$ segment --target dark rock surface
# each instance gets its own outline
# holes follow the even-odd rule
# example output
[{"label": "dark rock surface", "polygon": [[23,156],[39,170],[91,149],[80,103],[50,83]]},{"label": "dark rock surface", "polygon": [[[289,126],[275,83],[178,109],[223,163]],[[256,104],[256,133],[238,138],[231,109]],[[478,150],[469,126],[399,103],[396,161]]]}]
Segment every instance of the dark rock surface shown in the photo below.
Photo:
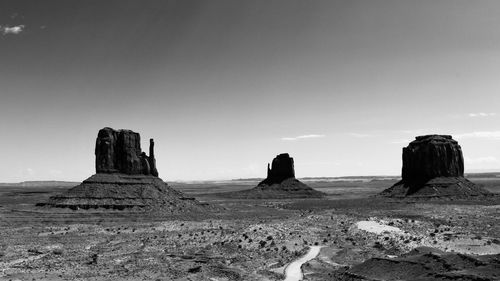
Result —
[{"label": "dark rock surface", "polygon": [[423,248],[417,248],[402,257],[392,259],[386,258],[372,258],[347,270],[341,270],[337,275],[335,280],[419,280],[423,281],[438,280],[498,280],[500,269],[500,255],[480,256],[470,256],[462,254],[443,252],[436,249],[421,247]]},{"label": "dark rock surface", "polygon": [[274,199],[297,198],[318,198],[323,197],[327,194],[316,190],[299,181],[295,177],[294,164],[294,160],[290,157],[288,153],[283,153],[278,155],[273,159],[271,167],[267,166],[267,178],[260,182],[256,187],[252,189],[226,193],[220,195],[224,197],[234,198],[257,199]]},{"label": "dark rock surface", "polygon": [[295,178],[288,178],[279,183],[268,185],[266,184],[262,185],[260,184],[256,187],[252,189],[248,190],[240,191],[244,198],[253,199],[260,199],[273,198],[277,199],[294,198],[320,198],[325,196],[326,194],[322,192],[316,190],[303,183]]},{"label": "dark rock surface", "polygon": [[156,161],[154,155],[154,141],[151,137],[150,141],[149,152],[149,156],[147,159],[149,164],[150,170],[151,175],[158,177],[159,175],[156,166]]},{"label": "dark rock surface", "polygon": [[197,212],[207,209],[205,205],[192,198],[187,197],[182,193],[171,188],[159,178],[154,155],[154,141],[150,138],[149,156],[141,151],[139,134],[129,130],[115,130],[111,128],[104,128],[99,131],[95,146],[96,166],[96,174],[83,181],[80,185],[74,187],[63,194],[51,197],[48,202],[36,204],[39,206],[66,207],[73,209],[93,209],[100,208],[121,210],[131,208],[145,210],[153,209],[163,213],[172,213]]},{"label": "dark rock surface", "polygon": [[406,182],[424,182],[437,177],[463,177],[464,173],[464,162],[461,148],[457,141],[453,140],[451,136],[447,135],[427,135],[425,136],[418,136],[415,141],[411,142],[407,147],[403,148],[403,158],[402,179]]},{"label": "dark rock surface", "polygon": [[201,211],[205,206],[192,198],[187,197],[182,193],[171,188],[158,177],[141,175],[112,174],[103,173],[96,174],[83,181],[80,185],[74,187],[63,194],[51,197],[47,203],[37,204],[40,206],[63,207],[74,209],[95,209],[99,208],[120,210],[133,208],[139,211],[151,209],[160,210],[164,213],[167,212],[173,213],[186,212],[197,210]]},{"label": "dark rock surface", "polygon": [[278,155],[273,159],[271,167],[268,163],[267,174],[267,178],[262,182],[258,185],[266,184],[269,185],[283,182],[285,180],[291,178],[295,178],[294,164],[294,160],[290,157],[288,153],[284,153]]},{"label": "dark rock surface", "polygon": [[141,150],[139,133],[128,130],[117,130],[107,127],[100,130],[97,137],[95,149],[96,163],[96,173],[120,173],[134,175],[140,174],[158,176],[154,154],[154,141],[150,138],[150,155],[148,156]]},{"label": "dark rock surface", "polygon": [[420,199],[433,199],[431,198],[442,199],[457,200],[462,199],[466,200],[473,199],[483,200],[487,197],[498,197],[480,186],[463,177],[437,177],[422,183],[405,183],[404,181],[400,181],[391,187],[381,192],[380,195],[386,197],[397,198]]},{"label": "dark rock surface", "polygon": [[403,149],[403,157],[402,180],[397,183],[393,186],[383,191],[380,195],[388,197],[406,197],[410,196],[415,198],[420,197],[426,198],[435,197],[458,197],[463,198],[475,196],[491,195],[489,192],[464,178],[464,163],[462,151],[460,145],[448,135],[427,135],[415,137],[417,138]]}]

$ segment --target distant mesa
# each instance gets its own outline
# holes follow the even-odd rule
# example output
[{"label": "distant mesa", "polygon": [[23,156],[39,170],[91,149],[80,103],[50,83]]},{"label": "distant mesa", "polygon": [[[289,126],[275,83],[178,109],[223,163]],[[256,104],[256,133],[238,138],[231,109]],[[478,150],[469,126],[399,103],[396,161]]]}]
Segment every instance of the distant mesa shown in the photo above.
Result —
[{"label": "distant mesa", "polygon": [[436,198],[443,197],[453,198],[490,195],[491,193],[471,182],[464,177],[464,162],[461,148],[457,141],[453,140],[450,135],[426,135],[424,136],[417,136],[407,147],[403,148],[403,155],[402,180],[397,183],[393,186],[383,191],[380,195],[388,197]]},{"label": "distant mesa", "polygon": [[326,194],[313,189],[295,178],[294,161],[287,152],[276,156],[273,160],[271,165],[268,164],[267,171],[267,178],[260,182],[255,188],[241,191],[226,193],[223,196],[235,198],[260,199],[268,199],[303,198],[319,198],[325,196]]},{"label": "distant mesa", "polygon": [[128,130],[116,130],[106,127],[99,131],[96,142],[95,151],[96,163],[95,161],[96,173],[84,181],[79,185],[72,188],[65,193],[51,197],[47,203],[39,203],[38,206],[63,207],[74,209],[92,209],[101,208],[121,210],[131,208],[142,210],[154,209],[159,210],[163,213],[181,213],[195,211],[200,211],[207,207],[192,198],[188,198],[182,193],[171,188],[159,178],[154,155],[154,141],[150,138],[149,157],[141,150],[139,133]]}]

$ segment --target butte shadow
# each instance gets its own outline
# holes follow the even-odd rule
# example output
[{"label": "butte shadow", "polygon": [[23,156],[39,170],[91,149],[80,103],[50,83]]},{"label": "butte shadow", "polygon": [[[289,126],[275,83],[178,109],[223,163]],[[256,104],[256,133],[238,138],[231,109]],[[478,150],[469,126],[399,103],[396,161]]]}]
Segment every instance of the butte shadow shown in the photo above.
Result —
[{"label": "butte shadow", "polygon": [[115,130],[111,128],[104,128],[99,131],[96,141],[95,152],[96,159],[95,166],[97,172],[79,185],[72,188],[63,194],[50,197],[47,203],[38,203],[37,206],[59,207],[75,209],[92,209],[101,208],[122,210],[131,208],[141,210],[154,210],[163,213],[181,213],[204,210],[209,207],[197,201],[193,198],[188,198],[182,193],[171,188],[158,177],[154,155],[154,141],[150,138],[149,156],[140,150],[140,134],[129,130]]},{"label": "butte shadow", "polygon": [[325,193],[315,190],[295,178],[294,161],[287,153],[283,153],[276,156],[273,160],[271,165],[268,164],[267,171],[267,177],[252,189],[233,192],[221,193],[217,195],[229,198],[252,199],[276,199],[299,198],[320,198],[325,196]]},{"label": "butte shadow", "polygon": [[398,182],[391,187],[379,193],[380,196],[394,198],[430,199],[434,198],[449,199],[466,199],[492,197],[493,194],[481,187],[473,183],[464,177],[464,162],[461,148],[457,141],[453,140],[451,136],[447,135],[426,135],[422,136],[417,136],[407,147],[403,148],[403,154],[402,180]]}]

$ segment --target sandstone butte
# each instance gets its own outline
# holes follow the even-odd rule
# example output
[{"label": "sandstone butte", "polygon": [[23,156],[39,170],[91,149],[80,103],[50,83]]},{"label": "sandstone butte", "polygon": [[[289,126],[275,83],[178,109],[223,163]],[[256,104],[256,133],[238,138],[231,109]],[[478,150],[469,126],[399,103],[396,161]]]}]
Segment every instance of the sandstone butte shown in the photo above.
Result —
[{"label": "sandstone butte", "polygon": [[81,183],[62,194],[50,197],[47,202],[37,204],[38,206],[65,207],[73,209],[113,209],[154,210],[166,213],[181,213],[195,211],[203,211],[207,206],[192,198],[187,197],[182,193],[171,188],[158,176],[154,154],[154,140],[150,138],[149,156],[141,150],[139,133],[128,130],[116,130],[106,127],[98,132],[95,148],[95,163],[96,173]]},{"label": "sandstone butte", "polygon": [[422,136],[417,136],[408,146],[403,148],[402,157],[403,162],[402,173],[402,180],[379,194],[384,197],[403,198],[409,197],[414,198],[467,198],[487,196],[491,195],[491,193],[471,182],[464,177],[464,163],[462,151],[460,145],[450,135],[426,135]]},{"label": "sandstone butte", "polygon": [[295,178],[294,159],[287,153],[283,153],[278,155],[273,159],[272,163],[267,165],[267,177],[255,187],[251,189],[228,193],[225,196],[236,198],[259,199],[273,199],[296,198],[320,198],[327,195],[308,186]]}]

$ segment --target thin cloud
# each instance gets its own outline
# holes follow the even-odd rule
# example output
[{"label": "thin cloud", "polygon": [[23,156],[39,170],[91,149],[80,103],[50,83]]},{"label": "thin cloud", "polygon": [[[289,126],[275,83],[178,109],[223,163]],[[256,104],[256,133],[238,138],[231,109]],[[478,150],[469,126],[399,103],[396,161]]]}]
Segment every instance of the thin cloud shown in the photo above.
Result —
[{"label": "thin cloud", "polygon": [[496,157],[490,156],[484,156],[486,157],[471,158],[465,157],[464,160],[466,163],[471,164],[475,164],[494,163],[498,163],[500,162]]},{"label": "thin cloud", "polygon": [[454,138],[459,139],[475,138],[490,139],[500,139],[500,131],[477,131],[479,132],[474,132],[459,134],[454,135]]},{"label": "thin cloud", "polygon": [[31,177],[35,175],[36,173],[34,169],[28,167],[28,168],[25,169],[25,174],[27,174],[27,176]]},{"label": "thin cloud", "polygon": [[392,141],[389,143],[394,144],[407,144],[411,142],[413,140],[405,139],[400,139]]},{"label": "thin cloud", "polygon": [[433,129],[426,128],[428,129],[421,129],[405,130],[399,130],[398,132],[406,134],[416,135],[420,135],[425,134],[425,132],[433,131]]},{"label": "thin cloud", "polygon": [[315,161],[311,162],[302,162],[294,164],[297,166],[321,166],[338,166],[342,165],[338,162],[324,161]]},{"label": "thin cloud", "polygon": [[60,176],[64,173],[60,170],[55,169],[51,169],[49,172],[50,175],[53,176]]},{"label": "thin cloud", "polygon": [[5,26],[0,26],[0,31],[3,35],[12,34],[16,35],[22,33],[25,27],[25,25],[19,25],[17,26],[11,26],[13,27]]},{"label": "thin cloud", "polygon": [[286,141],[293,141],[303,139],[320,138],[325,137],[325,135],[314,134],[310,134],[308,135],[304,135],[293,137],[285,137],[281,138],[281,140]]},{"label": "thin cloud", "polygon": [[478,117],[489,117],[494,116],[497,114],[495,113],[488,113],[481,112],[477,113],[469,113],[468,116],[473,118]]},{"label": "thin cloud", "polygon": [[353,136],[351,137],[362,138],[369,138],[377,136],[372,134],[354,133],[350,133],[347,135]]}]

